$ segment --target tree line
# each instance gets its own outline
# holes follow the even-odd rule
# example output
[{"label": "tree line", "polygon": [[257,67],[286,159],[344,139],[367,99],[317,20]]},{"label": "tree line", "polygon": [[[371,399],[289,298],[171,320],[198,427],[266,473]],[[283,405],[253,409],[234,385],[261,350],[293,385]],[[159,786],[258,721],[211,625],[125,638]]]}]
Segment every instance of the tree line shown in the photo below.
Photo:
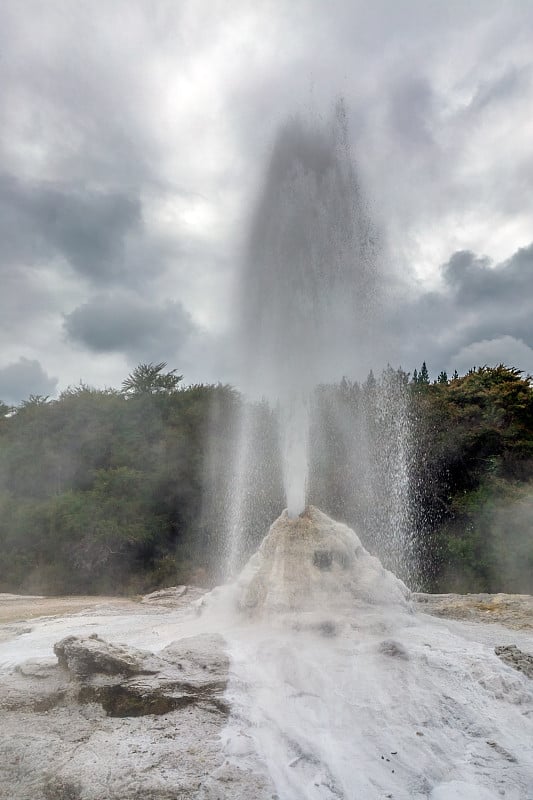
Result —
[{"label": "tree line", "polygon": [[533,593],[533,395],[531,378],[518,370],[501,364],[495,367],[479,366],[461,377],[455,373],[450,380],[443,372],[436,382],[423,381],[413,382],[410,388],[415,437],[413,449],[413,491],[420,547],[428,587],[442,591],[499,591]]},{"label": "tree line", "polygon": [[[46,593],[138,593],[181,581],[210,585],[221,579],[224,544],[220,524],[232,490],[231,453],[245,400],[228,385],[183,385],[183,376],[161,364],[140,364],[117,389],[95,389],[84,384],[66,389],[56,400],[33,395],[16,407],[0,406],[0,591]],[[507,366],[473,368],[465,376],[440,374],[432,383],[425,363],[411,375],[390,368],[377,378],[371,373],[364,383],[344,381],[317,389],[313,414],[309,492],[311,502],[361,530],[366,545],[413,584],[428,590],[533,592],[533,395],[530,378]],[[274,412],[264,404],[257,404],[260,442],[268,442],[269,461],[254,484],[257,503],[249,518],[251,550],[257,545],[283,504]],[[412,556],[411,567],[404,561],[407,550]]]}]

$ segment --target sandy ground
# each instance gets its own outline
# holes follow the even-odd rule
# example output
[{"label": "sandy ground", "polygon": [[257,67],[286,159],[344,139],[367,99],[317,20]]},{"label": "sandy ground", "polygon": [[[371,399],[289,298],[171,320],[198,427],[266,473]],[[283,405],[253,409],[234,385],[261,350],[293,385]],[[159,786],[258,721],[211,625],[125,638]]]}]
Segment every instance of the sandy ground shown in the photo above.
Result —
[{"label": "sandy ground", "polygon": [[[493,594],[432,594],[414,593],[413,598],[419,610],[434,616],[480,622],[496,622],[511,629],[533,629],[533,595]],[[104,606],[108,609],[125,612],[139,610],[139,602],[131,599],[106,596],[67,596],[49,597],[0,593],[0,624],[25,621],[42,617],[50,617],[74,614]]]},{"label": "sandy ground", "polygon": [[414,593],[413,598],[419,611],[428,613],[434,616],[470,622],[496,623],[514,631],[533,631],[533,595],[507,594],[503,593],[491,594],[434,594]]},{"label": "sandy ground", "polygon": [[104,605],[108,608],[112,607],[118,610],[132,610],[138,606],[136,602],[123,598],[100,596],[69,596],[51,597],[23,595],[0,593],[0,624],[4,623],[17,622],[43,617],[62,616],[73,613],[77,613]]}]

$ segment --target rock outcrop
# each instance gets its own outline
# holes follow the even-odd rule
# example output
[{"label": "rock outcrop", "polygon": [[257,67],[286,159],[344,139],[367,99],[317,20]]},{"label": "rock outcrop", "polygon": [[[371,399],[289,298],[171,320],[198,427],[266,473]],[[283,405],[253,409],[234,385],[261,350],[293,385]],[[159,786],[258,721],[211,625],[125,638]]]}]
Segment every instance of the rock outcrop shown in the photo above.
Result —
[{"label": "rock outcrop", "polygon": [[245,797],[272,798],[269,782],[260,772],[225,763],[220,736],[229,711],[225,696],[229,663],[221,636],[210,634],[182,639],[162,649],[158,654],[108,642],[98,636],[69,636],[54,645],[57,660],[28,660],[4,677],[0,697],[3,721],[0,737],[0,799],[5,800],[113,800],[226,800]]},{"label": "rock outcrop", "polygon": [[85,679],[98,674],[113,676],[118,675],[127,676],[139,674],[153,674],[159,672],[159,665],[157,659],[144,651],[107,642],[94,633],[88,637],[74,636],[67,637],[54,645],[54,652],[57,657],[59,666],[68,670],[79,679]]},{"label": "rock outcrop", "polygon": [[495,653],[508,665],[521,672],[528,677],[533,679],[533,655],[522,651],[515,645],[503,645],[495,647]]},{"label": "rock outcrop", "polygon": [[66,669],[78,684],[78,702],[99,702],[108,715],[121,717],[165,714],[192,704],[199,704],[225,714],[227,707],[222,696],[226,687],[229,661],[223,650],[223,639],[215,635],[205,635],[182,640],[165,648],[158,656],[133,648],[109,643],[94,634],[88,637],[71,636],[55,644],[54,651],[58,658],[59,667]]}]

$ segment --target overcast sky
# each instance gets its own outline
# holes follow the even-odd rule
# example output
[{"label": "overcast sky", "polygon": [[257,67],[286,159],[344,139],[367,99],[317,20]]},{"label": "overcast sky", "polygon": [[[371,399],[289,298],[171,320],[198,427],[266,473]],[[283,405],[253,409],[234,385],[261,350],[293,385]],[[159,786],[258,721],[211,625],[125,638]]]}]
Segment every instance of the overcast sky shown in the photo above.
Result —
[{"label": "overcast sky", "polygon": [[373,217],[382,234],[394,297],[387,323],[388,360],[411,371],[425,359],[432,373],[501,361],[533,373],[533,2],[490,0],[305,0],[89,0],[0,0],[0,399],[11,403],[35,393],[52,395],[80,379],[95,386],[117,385],[139,361],[165,361],[183,373],[187,382],[236,379],[231,333],[235,315],[232,301],[250,214],[279,124],[293,113],[326,115],[340,95],[346,99],[355,159]]}]

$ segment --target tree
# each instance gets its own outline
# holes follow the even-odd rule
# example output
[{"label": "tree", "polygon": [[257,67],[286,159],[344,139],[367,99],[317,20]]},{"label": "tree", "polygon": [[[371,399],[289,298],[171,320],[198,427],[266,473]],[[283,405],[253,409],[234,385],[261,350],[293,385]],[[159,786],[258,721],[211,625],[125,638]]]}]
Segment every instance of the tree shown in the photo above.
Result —
[{"label": "tree", "polygon": [[418,384],[423,385],[429,385],[430,382],[428,370],[425,361],[424,361],[421,368],[420,372],[418,376]]},{"label": "tree", "polygon": [[[119,390],[99,390],[83,384],[66,389],[55,399],[32,397],[0,416],[0,591],[60,594],[78,592],[139,592],[178,582],[204,581],[208,585],[223,573],[227,498],[232,490],[235,471],[232,456],[245,401],[229,386],[197,385],[179,386],[182,377],[162,363],[138,365]],[[310,438],[310,499],[330,514],[360,528],[375,543],[381,531],[389,531],[396,500],[395,465],[401,462],[403,486],[408,470],[412,507],[406,504],[428,590],[533,591],[533,379],[505,365],[479,367],[444,383],[444,371],[431,386],[425,362],[408,387],[408,374],[388,367],[378,379],[371,372],[363,385],[344,379],[339,384],[319,386],[314,402]],[[247,542],[251,549],[283,506],[280,456],[275,413],[265,402],[248,408],[256,442],[261,442],[261,459],[247,477],[253,499],[244,527],[253,532]],[[397,459],[404,435],[413,451]],[[507,578],[499,567],[506,562]]]},{"label": "tree", "polygon": [[372,369],[370,370],[366,381],[363,385],[363,389],[367,394],[372,395],[376,391],[377,387],[377,382]]},{"label": "tree", "polygon": [[437,383],[440,384],[447,385],[448,383],[448,379],[447,372],[443,370],[439,374],[437,379]]},{"label": "tree", "polygon": [[28,400],[23,400],[20,404],[20,408],[24,409],[31,408],[36,408],[47,405],[50,401],[50,396],[38,395],[30,394]]},{"label": "tree", "polygon": [[[418,516],[417,528],[428,585],[435,591],[515,591],[514,584],[499,570],[494,541],[504,548],[508,529],[515,514],[500,513],[497,530],[493,521],[497,510],[512,506],[515,491],[522,484],[525,496],[529,498],[533,482],[533,393],[530,377],[522,377],[520,371],[500,364],[496,367],[478,367],[444,385],[430,387],[428,391],[413,392],[411,397],[417,434],[417,443],[412,480]],[[529,517],[524,512],[521,544],[522,564],[533,563],[533,542],[525,543]],[[531,587],[531,576],[521,587]]]},{"label": "tree", "polygon": [[0,418],[5,417],[9,414],[13,412],[13,407],[6,404],[1,401],[0,402]]},{"label": "tree", "polygon": [[163,371],[167,365],[166,362],[160,362],[156,364],[150,363],[142,363],[138,365],[122,383],[122,391],[125,396],[170,394],[176,391],[179,384],[183,378],[183,375],[176,375],[177,369],[174,369],[164,373]]}]

